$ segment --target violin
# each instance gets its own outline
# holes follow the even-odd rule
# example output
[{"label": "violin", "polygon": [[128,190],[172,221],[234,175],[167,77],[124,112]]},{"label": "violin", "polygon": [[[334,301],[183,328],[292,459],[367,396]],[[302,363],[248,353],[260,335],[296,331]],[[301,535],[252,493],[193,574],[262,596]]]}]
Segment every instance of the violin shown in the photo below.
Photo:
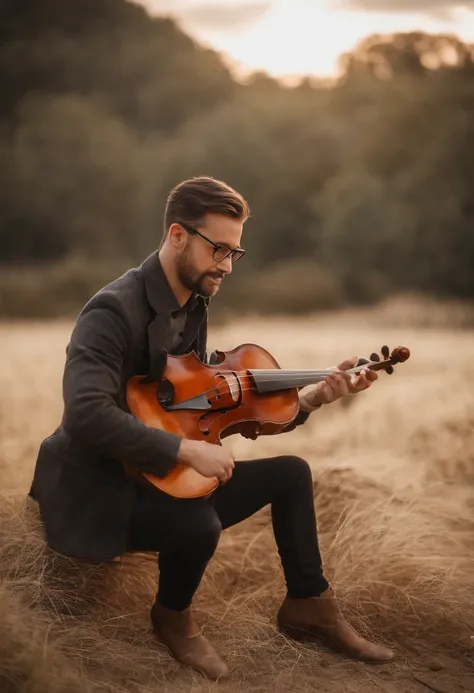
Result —
[{"label": "violin", "polygon": [[[164,430],[185,438],[220,444],[222,439],[238,433],[253,440],[259,436],[276,434],[293,422],[299,411],[298,392],[300,388],[323,381],[335,368],[319,370],[281,369],[274,357],[265,349],[255,344],[243,344],[230,351],[215,351],[212,365],[202,363],[195,352],[177,356],[168,355],[161,379],[149,382],[144,376],[134,376],[127,384],[127,402],[130,412],[146,425]],[[191,467],[177,463],[164,478],[147,473],[141,474],[149,484],[167,494],[179,498],[195,498],[209,496],[219,485],[217,478],[206,478]],[[399,346],[390,353],[388,346],[381,349],[382,359],[374,352],[369,360],[360,359],[356,366],[345,373],[356,374],[365,369],[392,373],[395,365],[406,361],[411,354],[407,347]]]}]

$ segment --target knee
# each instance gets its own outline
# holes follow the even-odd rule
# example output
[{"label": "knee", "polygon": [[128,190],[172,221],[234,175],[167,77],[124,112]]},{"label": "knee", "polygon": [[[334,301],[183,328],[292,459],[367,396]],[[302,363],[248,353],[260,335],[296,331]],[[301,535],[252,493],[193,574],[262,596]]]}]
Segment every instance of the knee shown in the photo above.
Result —
[{"label": "knee", "polygon": [[188,514],[180,525],[175,534],[175,541],[181,544],[184,544],[191,549],[195,548],[201,552],[206,551],[213,553],[218,543],[222,529],[221,523],[216,511],[212,506],[202,503],[202,507],[193,512]]},{"label": "knee", "polygon": [[195,526],[191,531],[191,536],[204,543],[215,544],[217,545],[222,529],[222,525],[218,516],[213,507],[208,506],[207,511],[201,514],[197,520]]},{"label": "knee", "polygon": [[312,475],[310,465],[304,458],[298,456],[290,455],[282,458],[286,467],[285,472],[285,477],[289,483],[302,484],[312,484]]}]

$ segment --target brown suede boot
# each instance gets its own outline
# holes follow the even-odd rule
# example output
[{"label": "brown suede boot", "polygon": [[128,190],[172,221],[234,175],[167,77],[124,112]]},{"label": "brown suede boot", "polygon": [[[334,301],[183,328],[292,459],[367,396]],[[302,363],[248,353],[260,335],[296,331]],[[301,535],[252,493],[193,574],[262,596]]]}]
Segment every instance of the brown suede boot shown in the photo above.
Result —
[{"label": "brown suede boot", "polygon": [[218,654],[208,640],[202,635],[199,627],[194,618],[191,608],[181,611],[169,610],[156,601],[150,612],[150,617],[155,631],[177,660],[199,671],[212,679],[228,676],[229,670],[226,664]]},{"label": "brown suede boot", "polygon": [[324,641],[333,648],[355,659],[371,663],[386,663],[393,659],[394,653],[389,649],[366,640],[361,636],[347,623],[342,614],[332,589],[328,588],[320,597],[314,597],[299,599],[287,597],[282,604],[278,613],[277,619],[280,629],[293,639],[300,640],[309,639],[314,636]]}]

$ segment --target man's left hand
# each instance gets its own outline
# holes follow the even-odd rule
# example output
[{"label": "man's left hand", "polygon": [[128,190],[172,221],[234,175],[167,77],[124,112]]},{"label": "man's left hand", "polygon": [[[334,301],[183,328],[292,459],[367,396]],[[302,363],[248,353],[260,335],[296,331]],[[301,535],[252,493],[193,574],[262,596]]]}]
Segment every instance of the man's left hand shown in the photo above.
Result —
[{"label": "man's left hand", "polygon": [[333,372],[328,375],[325,379],[309,389],[303,390],[299,393],[300,409],[307,412],[311,412],[318,408],[323,404],[329,404],[349,394],[356,394],[369,388],[378,377],[377,372],[365,369],[358,374],[349,374],[344,372],[354,367],[358,360],[358,357],[352,357],[339,364]]}]

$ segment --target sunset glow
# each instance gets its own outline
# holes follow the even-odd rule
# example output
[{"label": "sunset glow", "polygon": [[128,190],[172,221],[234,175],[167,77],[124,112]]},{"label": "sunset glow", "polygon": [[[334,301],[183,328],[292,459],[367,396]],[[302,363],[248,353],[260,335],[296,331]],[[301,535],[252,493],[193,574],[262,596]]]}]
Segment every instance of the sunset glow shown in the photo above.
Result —
[{"label": "sunset glow", "polygon": [[[453,10],[447,15],[395,12],[356,11],[342,8],[351,4],[335,0],[275,0],[260,2],[218,0],[203,2],[199,0],[166,1],[158,0],[140,0],[152,12],[174,16],[185,30],[200,41],[220,51],[241,74],[249,71],[264,70],[273,76],[288,77],[310,74],[326,77],[336,75],[339,55],[351,49],[365,36],[375,33],[386,33],[419,30],[436,33],[454,33],[464,40],[474,41],[474,13],[455,5]],[[216,17],[212,17],[214,6]]]}]

